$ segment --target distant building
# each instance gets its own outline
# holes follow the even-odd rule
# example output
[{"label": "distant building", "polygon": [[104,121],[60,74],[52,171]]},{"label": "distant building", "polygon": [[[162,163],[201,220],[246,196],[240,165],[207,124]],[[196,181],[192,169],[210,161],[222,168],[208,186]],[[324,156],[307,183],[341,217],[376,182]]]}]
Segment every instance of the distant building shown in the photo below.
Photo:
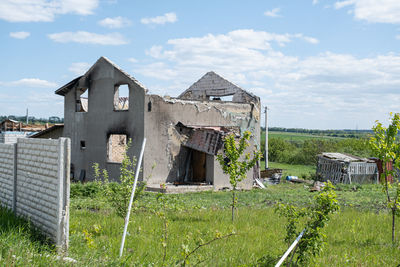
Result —
[{"label": "distant building", "polygon": [[53,139],[57,139],[63,136],[63,134],[64,124],[56,124],[46,129],[31,135],[30,138],[34,138]]},{"label": "distant building", "polygon": [[377,183],[379,180],[379,174],[378,170],[377,165],[374,160],[362,158],[355,156],[347,154],[339,153],[324,153],[318,155],[318,160],[316,173],[318,177],[325,181],[329,180],[333,183],[344,183],[348,184],[355,183]]},{"label": "distant building", "polygon": [[7,119],[0,122],[0,143],[5,143],[7,144],[12,143],[16,143],[18,138],[23,138],[28,137],[33,134],[37,132],[41,131],[47,128],[48,127],[47,123],[46,125],[32,124],[25,124],[21,122],[10,119]]}]

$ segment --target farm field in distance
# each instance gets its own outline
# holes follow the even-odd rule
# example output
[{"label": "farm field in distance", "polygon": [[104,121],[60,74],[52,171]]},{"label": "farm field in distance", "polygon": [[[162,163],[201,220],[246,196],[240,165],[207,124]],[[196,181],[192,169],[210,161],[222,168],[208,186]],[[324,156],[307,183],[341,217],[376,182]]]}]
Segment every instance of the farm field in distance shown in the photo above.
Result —
[{"label": "farm field in distance", "polygon": [[[275,263],[288,247],[284,242],[285,220],[274,213],[274,204],[280,202],[306,207],[317,193],[310,193],[308,186],[286,183],[270,186],[265,190],[256,189],[239,193],[239,205],[237,221],[231,223],[230,212],[231,193],[227,191],[194,193],[167,196],[181,207],[180,210],[172,208],[166,212],[169,220],[166,265],[171,266],[182,260],[182,246],[195,247],[196,239],[206,241],[212,239],[218,230],[222,235],[235,231],[236,235],[201,248],[189,259],[192,266],[200,262],[200,266],[255,266],[263,259],[270,259]],[[11,214],[3,209],[0,210],[0,261],[7,266],[39,266],[49,264],[53,266],[78,266],[99,265],[103,266],[128,265],[160,266],[163,260],[161,238],[163,226],[162,221],[152,210],[157,204],[154,193],[146,193],[135,208],[132,214],[123,258],[119,259],[118,254],[124,219],[117,216],[114,210],[89,182],[84,185],[72,184],[71,193],[70,224],[70,246],[68,256],[76,260],[75,265],[57,260],[55,252],[47,245],[40,243],[32,232],[30,225],[20,220],[15,220]],[[334,214],[326,229],[327,243],[323,251],[316,259],[315,266],[396,266],[399,262],[399,241],[392,245],[390,237],[390,220],[384,204],[385,199],[378,185],[339,185],[337,189],[338,199],[341,209],[339,213]]]},{"label": "farm field in distance", "polygon": [[[283,179],[287,176],[297,176],[300,178],[302,178],[306,179],[310,177],[316,172],[316,166],[314,165],[305,165],[289,164],[285,163],[269,162],[269,168],[278,168],[283,170],[282,179]],[[261,164],[262,169],[264,169],[265,162]]]}]

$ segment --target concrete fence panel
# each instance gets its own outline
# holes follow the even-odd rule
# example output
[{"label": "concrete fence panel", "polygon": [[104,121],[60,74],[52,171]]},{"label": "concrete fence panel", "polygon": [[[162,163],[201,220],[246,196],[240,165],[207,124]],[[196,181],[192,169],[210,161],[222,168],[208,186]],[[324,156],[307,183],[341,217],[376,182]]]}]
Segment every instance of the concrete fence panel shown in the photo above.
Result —
[{"label": "concrete fence panel", "polygon": [[15,144],[0,144],[0,203],[4,206],[10,209],[13,209],[14,197],[14,168]]},{"label": "concrete fence panel", "polygon": [[69,138],[61,138],[56,140],[40,139],[34,139],[20,138],[15,145],[0,145],[0,188],[7,188],[2,191],[0,189],[0,203],[10,208],[10,198],[12,208],[17,215],[25,217],[31,220],[34,225],[40,229],[62,250],[66,250],[68,246],[69,200],[70,144]]}]

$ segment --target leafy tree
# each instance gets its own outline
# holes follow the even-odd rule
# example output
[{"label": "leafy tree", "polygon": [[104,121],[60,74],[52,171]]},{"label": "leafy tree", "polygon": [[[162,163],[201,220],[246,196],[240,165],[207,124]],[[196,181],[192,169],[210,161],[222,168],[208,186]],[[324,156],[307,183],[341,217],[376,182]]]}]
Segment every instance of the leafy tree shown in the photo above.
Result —
[{"label": "leafy tree", "polygon": [[234,213],[237,201],[236,191],[239,182],[240,182],[246,178],[246,173],[256,164],[260,157],[261,153],[257,150],[253,150],[253,156],[252,160],[249,152],[243,155],[247,147],[249,147],[249,140],[251,135],[251,131],[245,131],[242,136],[238,142],[236,142],[234,134],[228,134],[224,139],[224,148],[222,154],[217,155],[217,159],[222,167],[224,173],[229,175],[230,183],[233,187],[232,194],[232,221],[234,221]]},{"label": "leafy tree", "polygon": [[[301,266],[308,266],[315,256],[321,252],[323,248],[325,236],[322,231],[330,219],[330,214],[331,214],[339,210],[339,205],[337,201],[335,189],[331,182],[327,182],[321,193],[320,193],[314,197],[314,201],[310,207],[306,208],[300,208],[290,205],[278,204],[275,211],[281,216],[287,218],[286,233],[285,241],[289,247],[299,233],[299,229],[304,229],[303,237],[302,237],[292,253],[290,259],[287,260],[287,266],[291,265],[293,260],[296,259],[295,264],[300,263]],[[306,223],[300,228],[300,218],[306,218],[302,220]]]},{"label": "leafy tree", "polygon": [[[400,188],[400,183],[396,178],[398,178],[397,172],[395,170],[400,168],[400,144],[398,139],[398,135],[400,128],[400,113],[395,113],[394,115],[390,112],[390,125],[386,128],[378,120],[373,128],[374,136],[370,138],[369,143],[376,157],[378,157],[382,162],[383,172],[380,181],[383,186],[383,190],[386,196],[387,207],[392,211],[392,242],[395,242],[395,223],[396,215],[399,215],[400,206],[399,202]],[[390,183],[389,176],[395,177],[395,180],[393,184]],[[391,161],[393,164],[393,168],[389,169],[388,165]],[[393,190],[390,189],[394,186]]]}]

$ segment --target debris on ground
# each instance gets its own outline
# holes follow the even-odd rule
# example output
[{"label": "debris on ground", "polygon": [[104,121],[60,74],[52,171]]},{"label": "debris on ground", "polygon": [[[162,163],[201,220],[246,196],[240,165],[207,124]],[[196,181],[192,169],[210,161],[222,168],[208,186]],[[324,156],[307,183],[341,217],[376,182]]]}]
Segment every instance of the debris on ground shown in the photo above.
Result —
[{"label": "debris on ground", "polygon": [[312,181],[308,180],[300,179],[296,176],[286,176],[286,180],[293,183],[303,183],[312,184]]},{"label": "debris on ground", "polygon": [[261,180],[256,178],[255,180],[256,186],[257,186],[262,189],[266,189],[266,188],[262,181]]},{"label": "debris on ground", "polygon": [[310,192],[320,191],[325,187],[325,183],[324,182],[316,181],[315,181],[312,188],[310,188]]}]

